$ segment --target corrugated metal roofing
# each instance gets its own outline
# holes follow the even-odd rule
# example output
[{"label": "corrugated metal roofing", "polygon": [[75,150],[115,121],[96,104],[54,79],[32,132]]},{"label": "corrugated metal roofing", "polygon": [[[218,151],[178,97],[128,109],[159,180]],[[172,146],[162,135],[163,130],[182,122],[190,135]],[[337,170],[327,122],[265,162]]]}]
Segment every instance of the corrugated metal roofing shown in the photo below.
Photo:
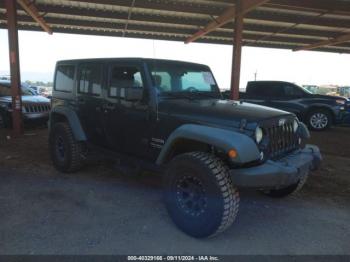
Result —
[{"label": "corrugated metal roofing", "polygon": [[[45,20],[55,32],[142,38],[180,41],[184,41],[190,36],[210,22],[214,20],[228,8],[233,6],[234,0],[218,0],[214,1],[204,0],[104,0],[97,1],[62,0],[36,0],[35,4]],[[294,49],[346,34],[350,34],[350,0],[273,0],[257,8],[246,15],[244,21],[244,45],[249,46],[279,48]],[[197,42],[224,44],[232,45],[233,37],[233,20],[231,22],[200,38]],[[42,31],[39,25],[18,6],[18,24],[20,30],[29,30]],[[342,53],[350,53],[350,41],[333,46],[326,46],[314,50]],[[0,28],[6,28],[6,17],[4,3],[0,1]]]}]

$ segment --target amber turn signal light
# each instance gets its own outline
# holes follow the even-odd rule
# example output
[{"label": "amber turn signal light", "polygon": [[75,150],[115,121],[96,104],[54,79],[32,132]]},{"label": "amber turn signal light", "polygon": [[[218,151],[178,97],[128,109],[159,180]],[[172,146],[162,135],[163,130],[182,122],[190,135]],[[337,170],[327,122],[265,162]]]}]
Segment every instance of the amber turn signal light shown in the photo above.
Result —
[{"label": "amber turn signal light", "polygon": [[231,158],[236,158],[238,155],[237,151],[233,149],[231,149],[230,151],[229,149],[228,156]]}]

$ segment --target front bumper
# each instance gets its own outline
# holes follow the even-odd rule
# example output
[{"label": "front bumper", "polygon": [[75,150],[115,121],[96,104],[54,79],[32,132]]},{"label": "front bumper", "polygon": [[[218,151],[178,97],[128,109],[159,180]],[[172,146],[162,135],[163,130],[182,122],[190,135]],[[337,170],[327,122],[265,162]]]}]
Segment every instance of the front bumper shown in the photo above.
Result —
[{"label": "front bumper", "polygon": [[307,176],[310,170],[316,170],[320,165],[322,158],[319,148],[313,145],[307,145],[304,149],[293,152],[286,157],[277,161],[272,161],[270,160],[259,166],[254,167],[229,170],[234,184],[239,187],[264,188],[280,188],[297,183],[303,176]]},{"label": "front bumper", "polygon": [[49,117],[49,112],[41,112],[39,113],[23,113],[22,116],[23,114],[23,119],[26,120],[36,120],[40,119],[47,120]]},{"label": "front bumper", "polygon": [[335,124],[350,124],[350,104],[346,104],[345,106],[342,106],[342,109],[336,110],[335,113],[336,113]]}]

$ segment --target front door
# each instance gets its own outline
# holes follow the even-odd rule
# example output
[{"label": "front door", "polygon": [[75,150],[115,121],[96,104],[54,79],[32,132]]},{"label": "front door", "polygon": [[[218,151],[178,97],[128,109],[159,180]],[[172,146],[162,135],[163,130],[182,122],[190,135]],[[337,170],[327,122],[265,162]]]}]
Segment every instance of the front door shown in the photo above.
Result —
[{"label": "front door", "polygon": [[[111,148],[118,152],[124,153],[143,158],[148,158],[148,143],[152,125],[149,112],[149,102],[147,98],[147,94],[145,76],[142,64],[134,63],[124,63],[111,63],[109,66],[109,79],[107,85],[107,95],[104,104],[106,137]],[[128,101],[126,94],[128,88],[139,88],[144,90],[144,97],[138,101]]]}]

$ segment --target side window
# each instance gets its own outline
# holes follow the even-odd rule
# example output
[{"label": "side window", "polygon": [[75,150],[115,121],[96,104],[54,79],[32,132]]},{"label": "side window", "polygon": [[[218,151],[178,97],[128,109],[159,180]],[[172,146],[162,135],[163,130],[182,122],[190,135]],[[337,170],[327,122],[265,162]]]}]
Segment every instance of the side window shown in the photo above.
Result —
[{"label": "side window", "polygon": [[171,77],[169,73],[167,72],[152,72],[152,74],[153,80],[155,85],[159,90],[164,92],[171,91]]},{"label": "side window", "polygon": [[119,97],[123,98],[125,95],[125,89],[128,88],[143,88],[143,82],[141,74],[141,72],[138,67],[130,66],[113,66],[111,69],[110,76],[109,89],[109,96],[112,97]]},{"label": "side window", "polygon": [[102,89],[102,65],[96,64],[92,64],[90,65],[82,65],[79,69],[79,93],[87,94],[92,95],[98,96],[101,95]]},{"label": "side window", "polygon": [[298,97],[302,95],[302,91],[297,87],[293,85],[290,85],[286,84],[285,86],[284,84],[284,88],[283,86],[285,96],[290,97]]},{"label": "side window", "polygon": [[255,96],[260,97],[264,97],[268,96],[270,89],[268,85],[257,83],[253,83],[255,84],[250,84],[249,88],[249,92]]},{"label": "side window", "polygon": [[73,65],[61,65],[56,68],[55,84],[55,90],[65,92],[72,92],[74,86],[74,82],[75,66]]},{"label": "side window", "polygon": [[267,88],[268,92],[267,95],[268,96],[272,98],[284,97],[285,96],[284,93],[283,86],[279,85],[281,84],[275,83],[271,83]]}]

